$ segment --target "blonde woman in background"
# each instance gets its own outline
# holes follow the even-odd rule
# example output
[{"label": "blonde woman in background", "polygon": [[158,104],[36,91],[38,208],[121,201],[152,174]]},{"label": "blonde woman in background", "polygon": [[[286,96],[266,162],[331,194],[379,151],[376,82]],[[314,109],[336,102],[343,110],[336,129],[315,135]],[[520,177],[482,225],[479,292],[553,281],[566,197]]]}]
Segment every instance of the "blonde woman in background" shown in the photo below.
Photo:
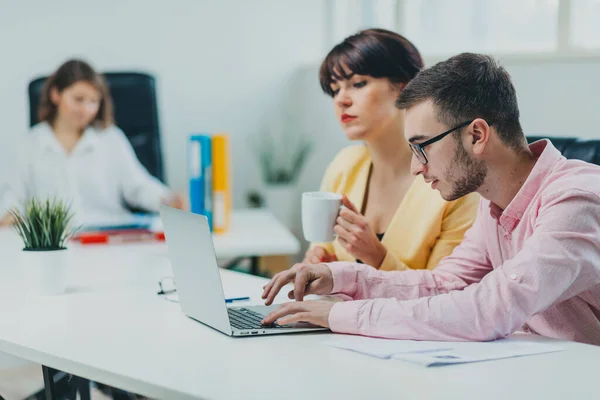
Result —
[{"label": "blonde woman in background", "polygon": [[70,60],[62,65],[46,81],[42,92],[39,110],[39,123],[22,139],[16,152],[15,173],[8,176],[0,190],[0,224],[10,224],[11,220],[8,211],[13,208],[22,208],[27,199],[35,197],[39,198],[56,197],[70,202],[80,223],[94,223],[130,215],[127,205],[153,212],[158,211],[161,202],[180,208],[186,207],[186,201],[148,173],[138,160],[130,143],[122,131],[114,125],[111,97],[104,79],[88,64],[79,60]]}]

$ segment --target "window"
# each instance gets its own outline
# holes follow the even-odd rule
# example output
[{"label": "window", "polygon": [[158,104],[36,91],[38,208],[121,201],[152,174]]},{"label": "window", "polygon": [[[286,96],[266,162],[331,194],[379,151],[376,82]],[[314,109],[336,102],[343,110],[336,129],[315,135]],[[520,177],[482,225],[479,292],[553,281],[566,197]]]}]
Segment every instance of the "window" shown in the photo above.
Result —
[{"label": "window", "polygon": [[400,11],[400,27],[403,33],[414,42],[423,54],[433,55],[458,53],[463,51],[504,53],[513,52],[554,51],[557,45],[558,13],[558,0],[451,0],[405,0]]},{"label": "window", "polygon": [[329,4],[331,16],[331,38],[334,43],[359,30],[369,27],[380,27],[400,32],[415,43],[425,57],[445,56],[464,51],[484,52],[497,55],[516,54],[543,54],[552,55],[600,52],[600,0],[330,0]]},{"label": "window", "polygon": [[397,0],[331,0],[325,3],[330,7],[331,19],[332,22],[331,27],[332,41],[336,44],[340,42],[346,37],[353,34],[362,29],[373,27],[377,27],[396,31],[398,27]]},{"label": "window", "polygon": [[570,0],[570,8],[569,23],[570,29],[569,33],[570,41],[570,45],[575,48],[588,49],[600,49],[600,0]]}]

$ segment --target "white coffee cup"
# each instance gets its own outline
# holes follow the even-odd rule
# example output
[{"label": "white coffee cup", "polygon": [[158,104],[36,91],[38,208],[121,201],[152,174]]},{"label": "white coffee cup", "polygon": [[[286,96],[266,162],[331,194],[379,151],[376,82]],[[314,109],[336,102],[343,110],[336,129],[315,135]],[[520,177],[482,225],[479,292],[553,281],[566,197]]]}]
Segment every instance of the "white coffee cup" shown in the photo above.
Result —
[{"label": "white coffee cup", "polygon": [[302,226],[305,239],[311,242],[330,242],[335,239],[334,226],[342,204],[342,195],[337,193],[325,192],[306,192],[302,194]]}]

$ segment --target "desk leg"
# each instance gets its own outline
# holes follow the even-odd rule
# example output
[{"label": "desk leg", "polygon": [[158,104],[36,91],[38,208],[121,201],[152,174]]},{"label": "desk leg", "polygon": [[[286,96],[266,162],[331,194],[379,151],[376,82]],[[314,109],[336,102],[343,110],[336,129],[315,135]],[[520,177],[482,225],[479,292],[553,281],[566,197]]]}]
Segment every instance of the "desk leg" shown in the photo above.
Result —
[{"label": "desk leg", "polygon": [[52,400],[57,398],[56,393],[54,382],[54,376],[57,372],[57,370],[46,366],[42,366],[43,377],[45,390],[45,396],[47,400]]},{"label": "desk leg", "polygon": [[231,269],[237,266],[237,265],[240,261],[244,260],[244,257],[237,257],[235,258],[226,264],[221,266],[224,269]]},{"label": "desk leg", "polygon": [[47,366],[42,366],[44,385],[44,390],[37,393],[33,398],[38,399],[44,398],[48,400],[61,399],[75,399],[79,392],[79,400],[90,400],[91,395],[90,386],[90,380],[76,376],[70,375]]},{"label": "desk leg", "polygon": [[260,258],[257,256],[254,256],[250,257],[251,264],[250,267],[250,274],[255,275],[259,275],[259,262]]},{"label": "desk leg", "polygon": [[91,400],[91,398],[90,381],[87,379],[79,377],[77,377],[78,382],[76,383],[77,389],[79,393],[79,399],[82,400]]},{"label": "desk leg", "polygon": [[221,268],[230,269],[236,266],[242,261],[246,259],[250,259],[250,266],[249,273],[253,275],[260,275],[260,256],[255,256],[245,257],[241,256],[243,257],[238,257],[232,260]]}]

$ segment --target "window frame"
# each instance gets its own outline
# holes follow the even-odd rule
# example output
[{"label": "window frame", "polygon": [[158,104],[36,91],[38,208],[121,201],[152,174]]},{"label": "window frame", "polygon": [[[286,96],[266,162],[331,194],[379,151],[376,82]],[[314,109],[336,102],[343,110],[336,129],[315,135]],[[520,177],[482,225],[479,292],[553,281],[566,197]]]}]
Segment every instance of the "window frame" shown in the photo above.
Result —
[{"label": "window frame", "polygon": [[[571,40],[571,12],[572,4],[571,0],[558,0],[557,26],[556,49],[551,51],[544,51],[534,52],[530,51],[520,52],[491,52],[495,57],[512,62],[549,61],[572,60],[600,59],[600,47],[593,49],[587,49],[574,46]],[[403,33],[403,20],[401,17],[405,2],[411,0],[396,0],[396,32]],[[434,54],[422,53],[427,64],[444,60],[455,54]]]}]

